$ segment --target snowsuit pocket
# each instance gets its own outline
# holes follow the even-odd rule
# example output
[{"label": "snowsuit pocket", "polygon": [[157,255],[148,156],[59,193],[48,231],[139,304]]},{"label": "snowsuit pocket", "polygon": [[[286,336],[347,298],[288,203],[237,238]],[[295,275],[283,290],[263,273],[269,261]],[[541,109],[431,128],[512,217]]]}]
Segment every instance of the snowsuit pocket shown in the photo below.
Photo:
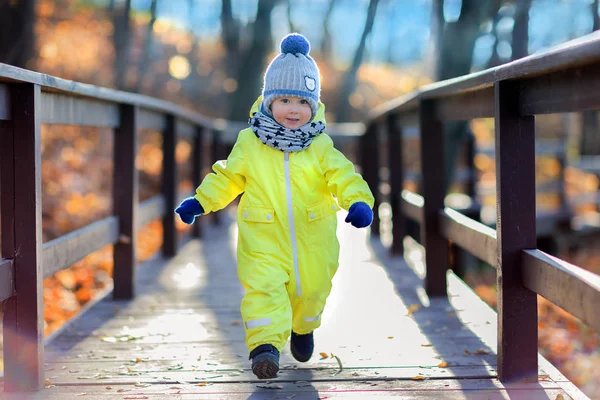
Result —
[{"label": "snowsuit pocket", "polygon": [[326,201],[313,206],[307,208],[306,213],[308,222],[311,223],[319,220],[328,216],[336,213],[340,208],[333,199],[330,201]]},{"label": "snowsuit pocket", "polygon": [[266,207],[258,206],[245,206],[241,211],[241,219],[244,221],[251,222],[264,223],[271,224],[275,222],[275,216],[274,209]]}]

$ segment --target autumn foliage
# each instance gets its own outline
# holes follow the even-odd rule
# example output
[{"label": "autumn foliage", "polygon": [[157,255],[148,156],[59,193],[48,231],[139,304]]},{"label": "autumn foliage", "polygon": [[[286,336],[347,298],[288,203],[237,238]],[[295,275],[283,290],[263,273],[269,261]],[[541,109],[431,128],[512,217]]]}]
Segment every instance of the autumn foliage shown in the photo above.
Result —
[{"label": "autumn foliage", "polygon": [[[113,174],[112,158],[114,131],[107,129],[43,125],[42,130],[42,204],[43,236],[45,242],[87,225],[111,214]],[[237,83],[224,76],[222,65],[223,48],[217,43],[196,43],[186,32],[158,23],[154,31],[165,58],[174,62],[153,62],[145,77],[138,76],[137,66],[141,56],[146,16],[137,16],[132,29],[132,63],[125,76],[129,87],[139,84],[142,93],[177,102],[209,115],[225,115],[223,110],[214,108],[227,105],[226,96]],[[58,7],[54,1],[39,1],[36,31],[37,47],[36,70],[52,75],[108,87],[114,84],[112,33],[113,26],[106,14],[93,7]],[[540,352],[561,369],[564,374],[581,387],[600,381],[599,336],[569,314],[543,299],[538,299]],[[47,336],[54,332],[92,300],[112,285],[112,245],[88,256],[74,265],[44,280],[44,331]],[[399,72],[393,68],[364,65],[358,72],[359,86],[349,101],[356,109],[373,107],[381,102],[408,92],[430,81],[417,71]],[[159,193],[162,164],[161,138],[159,132],[140,132],[139,154],[136,163],[140,176],[140,201]],[[154,220],[140,230],[137,250],[139,262],[151,258],[161,247],[162,224]],[[568,168],[566,172],[567,195],[598,190],[599,184],[595,176]],[[600,239],[589,250],[560,255],[565,259],[600,274]],[[495,276],[483,274],[467,276],[467,281],[484,300],[495,307]],[[190,181],[189,159],[191,150],[189,142],[180,141],[177,146],[177,161],[180,167],[180,189],[189,192],[195,183]],[[211,96],[197,97],[181,95],[182,83],[174,77],[188,67],[187,73],[195,74],[199,85],[214,92]],[[483,185],[493,183],[493,158],[479,155],[475,161]],[[331,93],[331,102],[335,102],[336,67],[318,60],[323,74],[332,78],[324,81],[324,93]],[[539,181],[554,178],[558,173],[556,161],[549,158],[538,160]],[[491,128],[489,121],[474,121],[473,128],[479,144],[489,143]],[[204,58],[186,66],[184,61],[172,58],[182,54],[191,57],[196,50],[204,54]],[[539,201],[545,208],[557,207],[556,195],[540,196]],[[593,211],[589,205],[576,210],[581,213]],[[486,198],[483,204],[493,204],[494,199]],[[183,232],[184,226],[178,222],[177,228]]]}]

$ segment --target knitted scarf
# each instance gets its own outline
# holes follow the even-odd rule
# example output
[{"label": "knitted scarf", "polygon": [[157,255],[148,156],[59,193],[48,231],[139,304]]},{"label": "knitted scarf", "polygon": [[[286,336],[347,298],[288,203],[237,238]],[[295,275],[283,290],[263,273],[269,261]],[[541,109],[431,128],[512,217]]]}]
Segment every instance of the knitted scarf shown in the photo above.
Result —
[{"label": "knitted scarf", "polygon": [[297,129],[289,129],[284,127],[278,123],[272,118],[259,111],[255,113],[249,120],[249,124],[256,136],[260,139],[262,143],[275,149],[285,152],[296,152],[304,150],[310,145],[314,138],[325,131],[326,127],[323,122],[310,122]]}]

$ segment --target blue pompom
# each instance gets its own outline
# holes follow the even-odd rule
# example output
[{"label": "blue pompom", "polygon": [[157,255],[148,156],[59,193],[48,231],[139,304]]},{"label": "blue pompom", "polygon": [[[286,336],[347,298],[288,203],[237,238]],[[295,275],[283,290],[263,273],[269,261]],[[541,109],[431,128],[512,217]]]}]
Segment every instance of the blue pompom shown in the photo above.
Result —
[{"label": "blue pompom", "polygon": [[286,36],[282,39],[280,47],[281,49],[281,53],[289,53],[293,54],[300,53],[307,56],[310,50],[310,45],[307,39],[302,35],[297,33],[293,33]]}]

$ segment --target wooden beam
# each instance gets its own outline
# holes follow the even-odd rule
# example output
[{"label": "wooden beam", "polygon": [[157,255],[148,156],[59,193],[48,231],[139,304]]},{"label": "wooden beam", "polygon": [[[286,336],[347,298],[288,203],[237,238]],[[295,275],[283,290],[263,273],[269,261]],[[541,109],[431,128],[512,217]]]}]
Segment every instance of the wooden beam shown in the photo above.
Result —
[{"label": "wooden beam", "polygon": [[140,109],[138,112],[138,129],[148,129],[160,132],[164,130],[166,126],[166,122],[165,115],[155,111],[146,109]]},{"label": "wooden beam", "polygon": [[516,82],[498,82],[495,87],[496,192],[498,266],[497,270],[498,324],[498,377],[502,382],[519,381],[537,381],[538,364],[537,343],[537,295],[524,287],[521,276],[522,268],[521,250],[536,248],[535,138],[534,117],[519,115],[519,91]]},{"label": "wooden beam", "polygon": [[600,109],[600,62],[580,67],[561,70],[535,77],[521,80],[519,84],[521,100],[519,109],[522,115],[535,115],[557,113],[566,113],[570,112]]},{"label": "wooden beam", "polygon": [[[40,115],[41,93],[40,86],[33,84],[15,84],[10,86],[12,131],[3,131],[4,139],[2,144],[9,144],[10,149],[2,152],[2,156],[12,153],[12,159],[2,161],[2,167],[12,164],[8,171],[14,176],[7,182],[3,181],[2,191],[7,191],[11,196],[13,201],[9,201],[10,213],[2,203],[3,226],[5,223],[4,218],[11,215],[3,228],[2,251],[4,256],[10,255],[13,259],[15,285],[17,293],[6,301],[4,309],[4,390],[8,392],[23,391],[36,391],[44,388],[44,339],[43,274],[41,259],[42,248],[41,177],[41,128]],[[12,233],[8,232],[12,225]],[[7,197],[3,195],[3,202]]]},{"label": "wooden beam", "polygon": [[11,259],[0,259],[0,303],[15,295],[14,269],[13,260]]},{"label": "wooden beam", "polygon": [[176,132],[178,137],[181,138],[195,138],[196,128],[193,124],[183,120],[177,119],[176,122]]},{"label": "wooden beam", "polygon": [[524,250],[523,255],[523,269],[522,274],[524,285],[530,290],[542,296],[572,314],[600,333],[600,314],[597,308],[600,303],[600,279],[598,275],[538,250]]},{"label": "wooden beam", "polygon": [[403,163],[403,147],[402,128],[398,123],[394,114],[389,114],[386,125],[388,145],[388,162],[390,174],[389,180],[390,188],[390,199],[392,214],[392,235],[393,239],[391,249],[392,254],[402,255],[404,251],[403,244],[403,239],[406,234],[406,223],[404,214],[402,211],[402,196],[404,172]]},{"label": "wooden beam", "polygon": [[380,179],[379,130],[379,125],[375,123],[368,126],[367,130],[360,140],[360,165],[363,177],[367,183],[374,197],[373,220],[370,228],[373,235],[379,235],[380,231],[379,227],[380,221],[378,212],[381,196],[379,189],[380,183]]},{"label": "wooden beam", "polygon": [[174,256],[177,252],[178,242],[175,221],[174,211],[177,193],[178,183],[177,165],[175,156],[177,140],[177,133],[175,129],[175,121],[173,115],[167,115],[165,119],[165,127],[163,131],[163,144],[162,148],[163,152],[162,191],[162,195],[165,201],[165,209],[163,217],[163,240],[162,251],[164,256],[169,257]]},{"label": "wooden beam", "polygon": [[90,254],[108,245],[116,243],[119,237],[119,219],[115,216],[111,216],[48,242],[43,244],[42,262],[44,278],[50,277],[59,271],[70,266]]},{"label": "wooden beam", "polygon": [[118,126],[119,120],[119,109],[117,104],[80,97],[76,97],[65,94],[50,92],[42,92],[41,123],[85,126],[114,128]]},{"label": "wooden beam", "polygon": [[444,161],[444,132],[442,123],[435,113],[436,108],[434,100],[423,100],[419,106],[421,140],[420,149],[422,188],[424,201],[423,212],[423,222],[421,226],[421,239],[425,249],[425,261],[427,272],[425,280],[425,290],[429,296],[447,296],[446,274],[449,267],[449,245],[447,239],[441,235],[439,224],[439,211],[444,210],[445,184]]},{"label": "wooden beam", "polygon": [[[197,126],[193,142],[192,169],[192,183],[195,188],[200,185],[203,177],[205,136],[206,129]],[[203,224],[204,218],[200,219],[196,219],[192,228],[192,236],[196,238],[201,238],[203,231]]]},{"label": "wooden beam", "polygon": [[119,218],[119,239],[114,247],[113,256],[114,260],[113,279],[114,283],[113,298],[118,299],[131,299],[134,295],[137,235],[137,211],[139,178],[135,162],[138,144],[138,107],[122,104],[120,111],[120,120],[119,127],[115,131],[113,156],[114,160],[113,183],[113,214]]},{"label": "wooden beam", "polygon": [[418,194],[411,192],[407,190],[402,190],[402,210],[405,215],[415,221],[419,223],[423,223],[423,212],[424,200],[422,196]]},{"label": "wooden beam", "polygon": [[43,92],[57,92],[72,96],[88,98],[98,100],[106,101],[114,104],[135,106],[160,114],[170,114],[197,125],[204,126],[212,128],[216,121],[185,108],[180,105],[163,100],[147,96],[110,89],[72,81],[39,73],[0,63],[0,83],[27,83],[36,84],[41,87]]},{"label": "wooden beam", "polygon": [[160,195],[156,195],[140,203],[138,207],[138,211],[137,226],[138,229],[148,223],[156,219],[162,218],[165,214],[165,201],[164,196]]},{"label": "wooden beam", "polygon": [[490,118],[494,116],[494,89],[491,85],[478,90],[474,90],[462,92],[452,95],[445,96],[436,100],[436,116],[443,121],[462,120],[468,120],[476,118]]},{"label": "wooden beam", "polygon": [[440,230],[443,236],[479,259],[497,268],[497,247],[496,234],[495,230],[450,208],[446,208],[440,212]]}]

